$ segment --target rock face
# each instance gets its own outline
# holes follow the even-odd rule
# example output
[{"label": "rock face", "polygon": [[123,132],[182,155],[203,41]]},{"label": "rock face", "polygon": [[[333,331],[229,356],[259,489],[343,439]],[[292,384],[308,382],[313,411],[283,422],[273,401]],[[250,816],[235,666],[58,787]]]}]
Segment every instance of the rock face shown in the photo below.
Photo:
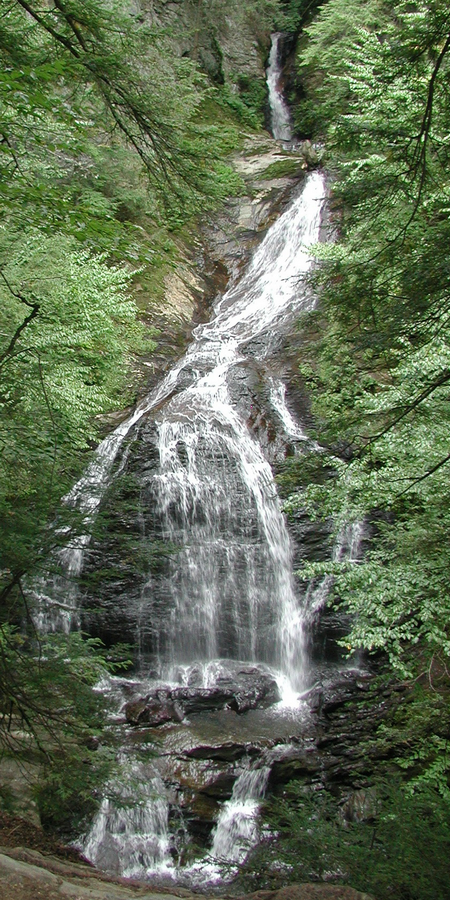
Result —
[{"label": "rock face", "polygon": [[197,62],[213,81],[219,84],[227,83],[234,91],[245,89],[248,79],[259,80],[264,86],[265,80],[264,62],[267,55],[270,41],[270,18],[266,23],[261,15],[252,15],[236,2],[220,5],[214,4],[211,10],[204,4],[173,0],[140,0],[141,9],[151,23],[161,25],[171,30],[171,39],[180,57],[189,57]]},{"label": "rock face", "polygon": [[362,893],[346,885],[316,884],[293,884],[282,888],[277,891],[260,891],[240,897],[239,900],[272,900],[374,900],[368,894]]}]

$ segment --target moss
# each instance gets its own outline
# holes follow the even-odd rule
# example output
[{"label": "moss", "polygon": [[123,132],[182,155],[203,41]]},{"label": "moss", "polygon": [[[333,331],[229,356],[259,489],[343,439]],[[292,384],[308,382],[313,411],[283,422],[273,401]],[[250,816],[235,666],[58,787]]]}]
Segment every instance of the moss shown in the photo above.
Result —
[{"label": "moss", "polygon": [[267,180],[277,178],[299,175],[302,173],[302,161],[297,157],[289,157],[277,161],[268,166],[268,168],[262,173],[261,178]]}]

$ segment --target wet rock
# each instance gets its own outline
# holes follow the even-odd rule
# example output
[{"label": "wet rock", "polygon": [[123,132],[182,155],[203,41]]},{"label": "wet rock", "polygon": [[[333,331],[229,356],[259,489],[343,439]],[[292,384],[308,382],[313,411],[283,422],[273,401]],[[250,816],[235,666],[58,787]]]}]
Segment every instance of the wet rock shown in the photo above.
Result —
[{"label": "wet rock", "polygon": [[128,702],[125,706],[124,710],[125,714],[126,720],[129,724],[136,725],[138,724],[146,709],[146,698],[141,698],[136,700]]},{"label": "wet rock", "polygon": [[167,697],[160,698],[156,697],[139,698],[126,704],[125,709],[125,715],[128,723],[134,725],[145,725],[151,727],[156,727],[171,721],[181,722],[183,718],[183,712]]},{"label": "wet rock", "polygon": [[234,771],[226,771],[221,773],[216,777],[207,782],[200,790],[201,793],[213,798],[220,800],[226,800],[231,797],[235,781],[238,773]]},{"label": "wet rock", "polygon": [[300,144],[299,151],[303,157],[308,167],[312,169],[319,165],[323,156],[323,149],[318,145],[313,145],[310,140],[305,140]]},{"label": "wet rock", "polygon": [[272,765],[269,780],[269,785],[273,787],[277,785],[285,784],[292,780],[306,776],[311,776],[320,771],[321,765],[321,761],[314,747],[308,750],[302,749],[294,749],[286,751],[281,758],[274,761]]},{"label": "wet rock", "polygon": [[245,756],[252,756],[260,753],[260,748],[254,745],[245,743],[239,743],[230,741],[217,745],[200,745],[185,751],[184,755],[188,758],[199,759],[209,759],[230,762],[237,760]]},{"label": "wet rock", "polygon": [[190,686],[159,688],[143,697],[135,698],[129,701],[124,708],[126,719],[129,724],[155,726],[171,721],[182,721],[184,716],[227,708],[239,713],[258,708],[265,708],[281,700],[276,680],[269,674],[256,667],[239,667],[230,663],[231,673],[225,672],[217,676],[216,684],[210,687]]}]

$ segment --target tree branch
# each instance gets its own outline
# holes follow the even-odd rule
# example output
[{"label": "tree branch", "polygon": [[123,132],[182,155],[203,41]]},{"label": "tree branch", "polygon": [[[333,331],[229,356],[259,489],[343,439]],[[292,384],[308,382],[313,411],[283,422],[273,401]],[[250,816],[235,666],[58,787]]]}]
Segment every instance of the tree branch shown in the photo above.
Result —
[{"label": "tree branch", "polygon": [[418,478],[413,480],[405,489],[395,496],[395,500],[396,499],[402,496],[409,491],[413,487],[428,478],[444,465],[450,461],[450,454],[449,454],[424,474]]},{"label": "tree branch", "polygon": [[14,290],[1,269],[0,270],[0,276],[3,281],[12,295],[22,303],[31,308],[31,312],[22,322],[18,327],[13,335],[7,348],[0,356],[0,365],[8,358],[14,355],[14,349],[16,344],[22,333],[34,318],[36,318],[40,309],[40,304],[29,300],[21,293]]},{"label": "tree branch", "polygon": [[411,412],[415,409],[429,396],[439,387],[450,381],[450,370],[444,370],[418,397],[404,408],[401,413],[388,424],[382,431],[368,439],[365,445],[355,457],[359,459],[363,456],[368,447],[369,447],[392,429],[397,424]]},{"label": "tree branch", "polygon": [[63,45],[68,51],[78,59],[80,58],[80,54],[69,39],[57,32],[44,17],[40,16],[26,0],[16,0],[17,3],[48,33],[57,41]]}]

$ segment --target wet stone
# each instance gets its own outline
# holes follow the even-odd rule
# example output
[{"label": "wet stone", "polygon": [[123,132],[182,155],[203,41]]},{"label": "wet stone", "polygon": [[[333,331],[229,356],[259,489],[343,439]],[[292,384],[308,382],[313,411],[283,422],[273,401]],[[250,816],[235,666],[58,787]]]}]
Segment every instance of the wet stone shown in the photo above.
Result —
[{"label": "wet stone", "polygon": [[210,797],[221,800],[225,800],[230,799],[237,776],[237,771],[226,771],[221,773],[216,777],[207,782],[200,790],[201,794],[205,794]]},{"label": "wet stone", "polygon": [[292,780],[306,776],[310,776],[320,771],[321,766],[321,762],[314,748],[310,750],[294,749],[283,754],[282,758],[274,761],[272,765],[269,782],[271,786],[285,784]]},{"label": "wet stone", "polygon": [[232,673],[218,676],[216,684],[210,687],[187,686],[160,688],[147,693],[145,697],[133,698],[126,703],[124,709],[126,719],[129,724],[143,726],[157,726],[171,721],[180,722],[186,716],[213,710],[230,709],[240,714],[259,707],[266,708],[280,700],[279,690],[275,678],[255,667],[246,667]]},{"label": "wet stone", "polygon": [[216,746],[210,745],[200,745],[185,751],[185,756],[189,758],[200,759],[208,759],[226,761],[234,761],[246,756],[252,756],[256,755],[260,752],[260,748],[254,745],[229,741]]}]

